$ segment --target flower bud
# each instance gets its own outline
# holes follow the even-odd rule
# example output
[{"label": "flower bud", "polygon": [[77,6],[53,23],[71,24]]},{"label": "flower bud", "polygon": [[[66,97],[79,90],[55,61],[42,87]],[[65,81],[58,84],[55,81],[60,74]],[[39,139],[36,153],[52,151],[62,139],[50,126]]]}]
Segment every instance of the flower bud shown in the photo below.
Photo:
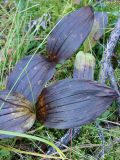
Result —
[{"label": "flower bud", "polygon": [[95,61],[95,59],[93,55],[89,53],[85,53],[82,51],[81,51],[77,53],[75,61],[74,68],[73,77],[76,78],[88,80],[93,80],[94,78]]}]

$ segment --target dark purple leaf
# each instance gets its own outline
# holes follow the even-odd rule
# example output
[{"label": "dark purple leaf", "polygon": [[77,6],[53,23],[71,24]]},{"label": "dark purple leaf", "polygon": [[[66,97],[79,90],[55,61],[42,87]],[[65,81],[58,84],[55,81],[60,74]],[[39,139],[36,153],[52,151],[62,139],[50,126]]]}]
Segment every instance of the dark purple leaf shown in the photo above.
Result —
[{"label": "dark purple leaf", "polygon": [[[19,132],[22,133],[29,130],[33,125],[35,121],[36,117],[34,109],[31,103],[27,100],[21,95],[17,93],[11,93],[7,90],[3,91],[0,91],[0,130],[13,131]],[[1,135],[0,133],[0,138],[9,138],[12,136],[6,135]]]},{"label": "dark purple leaf", "polygon": [[48,39],[47,48],[49,56],[49,58],[53,61],[63,61],[70,57],[80,46],[86,38],[90,32],[93,24],[94,18],[94,14],[91,6],[86,6],[69,14],[62,19],[55,28],[50,35]]},{"label": "dark purple leaf", "polygon": [[84,46],[84,51],[87,52],[91,50],[96,44],[97,42],[104,33],[105,31],[105,27],[107,26],[108,22],[108,17],[106,13],[102,12],[95,12],[94,17],[94,21],[91,32],[90,33],[86,40],[85,39]]},{"label": "dark purple leaf", "polygon": [[108,87],[102,85],[96,82],[90,81],[84,81],[77,79],[71,79],[73,80],[65,79],[67,80],[62,80],[44,89],[39,98],[39,100],[37,106],[37,116],[47,127],[51,128],[55,128],[62,129],[71,128],[83,125],[93,121],[94,120],[104,112],[105,112],[107,108],[111,105],[112,101],[118,97],[118,95],[115,90],[112,89]]},{"label": "dark purple leaf", "polygon": [[108,18],[107,13],[103,12],[95,12],[95,16],[94,16],[96,21],[99,23],[99,30],[95,33],[94,38],[95,40],[99,40],[102,35],[104,34],[106,26],[107,26],[108,22]]},{"label": "dark purple leaf", "polygon": [[55,64],[48,61],[49,60],[40,55],[35,55],[32,59],[32,55],[31,55],[29,56],[28,56],[19,61],[15,67],[12,73],[9,75],[7,85],[7,89],[10,90],[20,93],[26,97],[29,100],[34,103],[36,103],[37,99],[45,85],[52,77],[55,71]]}]

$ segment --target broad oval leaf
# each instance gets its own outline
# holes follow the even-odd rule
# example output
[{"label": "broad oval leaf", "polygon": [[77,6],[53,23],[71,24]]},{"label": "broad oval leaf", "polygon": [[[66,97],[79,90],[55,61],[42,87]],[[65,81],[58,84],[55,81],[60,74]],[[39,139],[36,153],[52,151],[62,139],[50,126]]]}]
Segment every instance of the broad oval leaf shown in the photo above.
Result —
[{"label": "broad oval leaf", "polygon": [[37,118],[41,120],[47,127],[52,128],[63,129],[77,127],[88,123],[93,121],[100,115],[109,107],[113,100],[117,98],[119,96],[118,95],[115,90],[105,86],[93,81],[88,81],[76,79],[65,79],[67,80],[62,80],[44,89],[39,98],[39,100],[37,104]]},{"label": "broad oval leaf", "polygon": [[82,51],[81,51],[77,53],[74,65],[73,78],[76,78],[88,80],[93,80],[94,78],[95,63],[95,59],[93,55],[90,53],[85,53]]},{"label": "broad oval leaf", "polygon": [[89,51],[95,46],[97,42],[104,33],[105,29],[106,25],[107,27],[108,21],[108,17],[106,13],[104,12],[95,12],[94,17],[94,21],[91,32],[90,33],[86,40],[85,39],[84,46],[84,52],[88,52]]},{"label": "broad oval leaf", "polygon": [[86,38],[90,32],[93,24],[94,18],[94,14],[91,6],[86,6],[69,14],[66,16],[59,22],[50,35],[48,39],[47,45],[47,49],[49,56],[49,58],[53,61],[63,61],[70,57],[80,46]]},{"label": "broad oval leaf", "polygon": [[55,64],[50,62],[49,61],[49,60],[40,55],[35,55],[33,58],[32,55],[28,55],[30,56],[27,56],[18,62],[15,67],[11,74],[8,76],[7,89],[10,90],[20,93],[26,97],[29,100],[33,103],[36,103],[37,99],[45,85],[52,77],[55,71]]},{"label": "broad oval leaf", "polygon": [[[29,130],[33,125],[35,121],[36,117],[36,115],[33,107],[32,104],[21,95],[17,93],[11,93],[7,90],[3,90],[5,91],[0,91],[0,130],[13,131],[19,132],[22,133]],[[12,136],[2,135],[0,133],[0,138],[9,138]]]}]

